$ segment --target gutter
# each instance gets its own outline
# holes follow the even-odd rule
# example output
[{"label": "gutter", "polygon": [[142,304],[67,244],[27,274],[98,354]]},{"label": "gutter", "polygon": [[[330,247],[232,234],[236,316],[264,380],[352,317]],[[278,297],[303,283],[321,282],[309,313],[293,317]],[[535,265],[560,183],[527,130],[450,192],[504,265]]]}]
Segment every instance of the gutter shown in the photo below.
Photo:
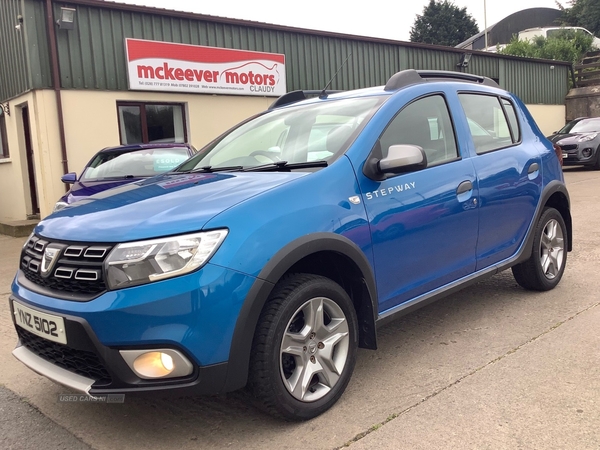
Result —
[{"label": "gutter", "polygon": [[55,92],[57,108],[60,141],[61,147],[62,167],[65,174],[69,172],[65,133],[63,110],[62,104],[61,93],[60,77],[55,26],[53,15],[52,0],[46,0],[46,21],[50,54],[50,61],[52,73],[53,88]]}]

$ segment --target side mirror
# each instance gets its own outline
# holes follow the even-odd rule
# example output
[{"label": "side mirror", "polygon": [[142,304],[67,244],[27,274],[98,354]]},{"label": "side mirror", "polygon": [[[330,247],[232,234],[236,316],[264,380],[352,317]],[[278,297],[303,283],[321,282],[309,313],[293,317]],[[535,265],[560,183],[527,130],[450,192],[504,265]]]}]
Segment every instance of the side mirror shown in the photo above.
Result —
[{"label": "side mirror", "polygon": [[421,147],[414,145],[391,145],[389,149],[387,157],[380,160],[377,165],[378,170],[382,173],[399,173],[419,170],[427,167],[427,158],[425,153]]},{"label": "side mirror", "polygon": [[71,172],[66,174],[61,177],[61,181],[64,183],[71,184],[75,183],[77,180],[77,175],[75,172]]}]

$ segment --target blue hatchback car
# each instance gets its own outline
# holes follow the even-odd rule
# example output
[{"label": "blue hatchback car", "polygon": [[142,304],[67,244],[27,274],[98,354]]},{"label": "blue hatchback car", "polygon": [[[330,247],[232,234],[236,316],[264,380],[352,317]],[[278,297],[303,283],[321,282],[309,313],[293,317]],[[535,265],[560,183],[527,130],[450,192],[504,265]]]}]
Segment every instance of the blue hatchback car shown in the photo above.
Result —
[{"label": "blue hatchback car", "polygon": [[56,204],[53,213],[79,200],[115,187],[172,170],[197,152],[192,145],[183,143],[154,143],[152,144],[131,144],[105,148],[99,151],[88,163],[79,177],[73,172],[63,175],[60,180],[73,186]]},{"label": "blue hatchback car", "polygon": [[309,99],[305,92],[292,92],[278,99],[271,108],[226,132],[173,171],[94,195],[43,219],[25,244],[9,301],[20,342],[12,353],[31,369],[75,390],[92,396],[168,391],[181,395],[226,392],[247,386],[264,410],[289,420],[311,419],[329,408],[340,398],[352,375],[358,347],[377,349],[377,326],[510,267],[519,285],[544,292],[560,282],[573,241],[569,199],[563,178],[560,155],[540,131],[521,101],[488,78],[452,72],[420,72],[408,69],[392,76],[385,86],[340,93],[321,92]]}]

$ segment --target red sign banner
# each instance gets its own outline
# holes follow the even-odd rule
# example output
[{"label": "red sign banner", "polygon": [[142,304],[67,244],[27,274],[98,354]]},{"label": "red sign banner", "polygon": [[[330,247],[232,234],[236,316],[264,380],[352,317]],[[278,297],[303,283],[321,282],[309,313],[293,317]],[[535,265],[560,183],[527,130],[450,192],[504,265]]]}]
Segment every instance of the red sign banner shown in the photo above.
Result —
[{"label": "red sign banner", "polygon": [[278,96],[286,93],[285,62],[285,55],[278,54],[162,42],[133,39],[126,39],[126,48],[129,82],[129,89],[134,90],[143,90],[241,95]]}]

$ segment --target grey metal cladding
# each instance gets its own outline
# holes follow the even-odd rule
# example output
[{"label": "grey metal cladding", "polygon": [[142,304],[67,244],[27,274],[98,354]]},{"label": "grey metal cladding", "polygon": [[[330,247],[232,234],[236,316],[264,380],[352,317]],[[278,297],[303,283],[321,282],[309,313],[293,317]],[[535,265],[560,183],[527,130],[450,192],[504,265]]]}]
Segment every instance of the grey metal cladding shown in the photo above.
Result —
[{"label": "grey metal cladding", "polygon": [[501,60],[500,70],[501,87],[513,92],[523,100],[526,104],[563,104],[568,91],[568,85],[569,67],[564,65],[541,63],[532,61],[525,64],[515,60]]},{"label": "grey metal cladding", "polygon": [[23,12],[20,0],[5,0],[0,2],[0,35],[3,42],[0,46],[0,85],[0,100],[4,100],[15,96],[30,89],[31,85],[28,74],[25,41],[25,23],[21,24],[18,20],[18,16],[23,16]]},{"label": "grey metal cladding", "polygon": [[[62,89],[128,90],[124,39],[131,38],[279,53],[286,54],[287,90],[308,89],[323,89],[341,66],[340,72],[331,84],[330,89],[353,89],[385,84],[391,75],[398,71],[409,68],[429,70],[456,70],[462,51],[451,48],[437,47],[387,40],[289,28],[279,26],[196,15],[121,5],[112,8],[109,1],[103,6],[90,1],[54,2],[55,18],[59,14],[61,5],[77,9],[75,29],[71,31],[56,29]],[[463,72],[485,76],[497,80],[502,87],[513,91],[527,103],[562,104],[567,93],[568,65],[558,62],[552,70],[549,63],[475,52]],[[6,74],[13,78],[9,85],[12,93],[24,88],[50,86],[50,70],[47,61],[47,46],[45,38],[44,2],[40,0],[22,0],[36,15],[39,36],[27,35],[38,49],[30,49],[29,61],[37,60],[36,71],[29,76],[30,83],[23,87],[25,67],[17,68],[18,74]],[[15,65],[21,64],[24,42],[20,43],[10,56]],[[2,12],[17,8],[21,0],[1,0],[0,7]],[[4,22],[7,14],[1,14],[3,28],[9,27]],[[0,86],[0,98],[4,96],[4,86]],[[342,63],[351,55],[347,63]]]}]

